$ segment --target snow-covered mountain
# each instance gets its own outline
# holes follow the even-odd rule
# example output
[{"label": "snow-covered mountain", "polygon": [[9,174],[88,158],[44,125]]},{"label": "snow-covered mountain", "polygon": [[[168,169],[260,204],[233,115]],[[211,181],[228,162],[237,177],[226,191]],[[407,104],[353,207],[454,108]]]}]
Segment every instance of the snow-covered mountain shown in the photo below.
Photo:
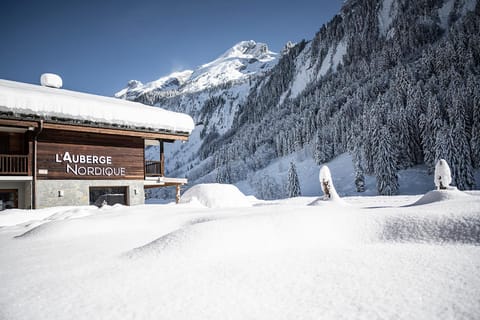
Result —
[{"label": "snow-covered mountain", "polygon": [[153,92],[158,93],[163,93],[167,96],[181,95],[198,92],[235,81],[244,81],[251,77],[262,73],[271,69],[277,63],[277,54],[269,50],[266,44],[251,41],[243,41],[237,44],[213,61],[200,66],[194,70],[187,70],[170,74],[155,81],[150,82],[144,85],[140,81],[132,80],[128,83],[127,87],[115,94],[116,97],[126,99],[134,99],[142,95]]},{"label": "snow-covered mountain", "polygon": [[115,96],[118,98],[133,100],[140,95],[146,93],[153,91],[176,92],[191,76],[193,72],[192,70],[186,70],[181,72],[175,72],[167,76],[161,78],[155,81],[144,84],[137,80],[132,80],[128,82],[127,87],[116,93]]},{"label": "snow-covered mountain", "polygon": [[[214,61],[191,71],[184,78],[173,75],[157,80],[161,85],[133,83],[118,96],[177,111],[186,112],[194,117],[197,127],[189,143],[174,149],[176,162],[166,168],[174,175],[187,175],[191,183],[216,181],[235,183],[257,195],[282,196],[284,178],[277,177],[285,172],[284,168],[263,170],[282,158],[309,158],[318,166],[346,153],[351,154],[353,178],[351,182],[373,179],[376,191],[381,194],[394,194],[409,189],[399,175],[401,171],[420,165],[431,175],[436,159],[445,158],[451,167],[455,185],[462,189],[475,188],[474,170],[480,167],[480,55],[480,5],[478,0],[348,0],[332,20],[321,27],[313,39],[286,46],[281,55],[274,55],[261,45],[250,42],[242,42]],[[299,175],[314,181],[316,177],[308,174],[298,167]]]},{"label": "snow-covered mountain", "polygon": [[266,44],[260,43],[251,40],[238,43],[213,61],[200,66],[194,70],[187,70],[173,73],[151,82],[144,84],[136,80],[131,80],[125,88],[114,95],[119,98],[140,101],[144,103],[191,114],[198,124],[203,124],[203,136],[209,133],[225,133],[231,126],[234,115],[249,93],[252,82],[266,73],[278,62],[278,54],[269,50]]}]

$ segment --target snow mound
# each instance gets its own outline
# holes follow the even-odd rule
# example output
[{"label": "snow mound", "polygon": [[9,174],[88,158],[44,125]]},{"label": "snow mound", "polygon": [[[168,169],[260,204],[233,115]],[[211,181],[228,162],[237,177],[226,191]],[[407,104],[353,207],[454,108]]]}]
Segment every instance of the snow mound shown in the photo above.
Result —
[{"label": "snow mound", "polygon": [[331,197],[333,198],[326,199],[323,197],[319,197],[307,205],[310,206],[321,206],[327,204],[334,204],[344,206],[348,206],[348,204],[341,198],[337,195],[336,197]]},{"label": "snow mound", "polygon": [[199,203],[204,206],[210,208],[222,208],[245,207],[253,206],[252,205],[251,201],[235,186],[228,184],[200,184],[194,186],[186,191],[182,196],[179,203],[185,204],[189,203],[190,204]]},{"label": "snow mound", "polygon": [[229,257],[239,257],[250,254],[282,251],[286,249],[301,249],[310,248],[341,247],[368,243],[378,238],[379,226],[374,219],[365,219],[360,215],[351,214],[351,210],[336,210],[335,215],[327,211],[323,214],[318,214],[317,210],[307,210],[308,212],[285,211],[278,209],[265,214],[261,214],[250,216],[237,216],[221,219],[209,219],[192,224],[186,224],[180,228],[153,241],[124,253],[124,257],[131,259],[162,258],[188,259],[198,262],[203,260],[222,259]]},{"label": "snow mound", "polygon": [[480,245],[480,234],[479,230],[480,222],[480,216],[476,215],[447,215],[440,212],[435,214],[424,215],[386,216],[382,222],[382,232],[380,236],[380,240],[396,243],[425,243],[456,244],[461,243],[463,244]]},{"label": "snow mound", "polygon": [[407,206],[416,206],[429,204],[442,201],[447,201],[459,199],[463,199],[470,196],[454,187],[450,187],[446,190],[434,190],[429,192],[424,195],[414,203]]},{"label": "snow mound", "polygon": [[97,209],[96,207],[84,206],[86,207],[72,206],[60,206],[58,207],[54,207],[34,210],[12,209],[0,211],[0,227],[6,227],[20,225],[31,224],[34,222],[42,223],[53,220],[60,220],[86,216],[92,214],[86,209]]},{"label": "snow mound", "polygon": [[[55,220],[53,221],[47,221],[43,223],[38,225],[22,234],[14,237],[18,239],[39,238],[57,238],[70,237],[75,235],[79,235],[84,236],[86,232],[85,231],[91,225],[83,220]],[[92,229],[90,228],[90,232]]]},{"label": "snow mound", "polygon": [[[39,212],[43,210],[50,214],[42,219],[36,220],[31,220],[25,224],[30,229],[15,237],[20,239],[25,238],[51,238],[72,237],[89,235],[106,233],[110,232],[115,225],[113,222],[104,216],[109,213],[118,213],[126,210],[125,206],[118,205],[112,206],[104,206],[100,208],[93,206],[61,207],[54,207],[46,209],[39,209]],[[89,219],[96,219],[94,223]]]}]

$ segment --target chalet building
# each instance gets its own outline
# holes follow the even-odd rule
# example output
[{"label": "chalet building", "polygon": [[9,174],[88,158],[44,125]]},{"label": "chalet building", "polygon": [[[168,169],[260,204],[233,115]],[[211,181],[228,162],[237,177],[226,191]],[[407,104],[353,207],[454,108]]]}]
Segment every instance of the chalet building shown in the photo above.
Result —
[{"label": "chalet building", "polygon": [[[115,98],[104,97],[61,89],[61,80],[58,76],[47,74],[42,76],[42,86],[4,80],[0,80],[0,210],[7,208],[39,208],[68,205],[110,204],[119,203],[130,205],[144,204],[145,189],[169,186],[177,186],[177,200],[180,193],[180,187],[188,182],[184,178],[165,177],[165,165],[164,144],[178,140],[186,141],[195,126],[190,116]],[[155,161],[145,161],[145,147],[149,145],[159,145],[159,156]]]}]

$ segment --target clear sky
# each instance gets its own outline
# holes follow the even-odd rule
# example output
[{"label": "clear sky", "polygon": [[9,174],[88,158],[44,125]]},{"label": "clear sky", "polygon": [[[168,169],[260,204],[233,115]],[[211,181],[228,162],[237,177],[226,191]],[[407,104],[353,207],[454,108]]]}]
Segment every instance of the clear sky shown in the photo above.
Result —
[{"label": "clear sky", "polygon": [[266,43],[272,51],[279,52],[287,41],[297,42],[302,39],[310,40],[323,24],[328,22],[339,10],[344,0],[236,0],[201,0],[195,1],[171,0],[167,1],[81,0],[2,0],[0,7],[0,78],[4,79],[38,84],[41,73],[49,72],[56,73],[63,77],[64,88],[110,96],[124,87],[129,80],[134,79],[144,82],[152,81],[175,71],[194,68],[216,58],[239,41],[250,40]]}]

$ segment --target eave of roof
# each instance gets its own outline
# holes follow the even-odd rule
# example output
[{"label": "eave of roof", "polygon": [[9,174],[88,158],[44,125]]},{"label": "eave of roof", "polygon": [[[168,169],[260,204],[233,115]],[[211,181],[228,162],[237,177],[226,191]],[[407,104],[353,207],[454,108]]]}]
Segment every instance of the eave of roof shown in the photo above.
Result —
[{"label": "eave of roof", "polygon": [[134,132],[164,135],[172,135],[180,137],[188,137],[194,127],[193,119],[185,114],[165,110],[160,108],[148,106],[135,102],[60,89],[46,87],[4,80],[0,80],[0,118],[5,119],[31,121],[38,121],[42,120],[46,123],[80,127],[116,130],[128,132]]}]

